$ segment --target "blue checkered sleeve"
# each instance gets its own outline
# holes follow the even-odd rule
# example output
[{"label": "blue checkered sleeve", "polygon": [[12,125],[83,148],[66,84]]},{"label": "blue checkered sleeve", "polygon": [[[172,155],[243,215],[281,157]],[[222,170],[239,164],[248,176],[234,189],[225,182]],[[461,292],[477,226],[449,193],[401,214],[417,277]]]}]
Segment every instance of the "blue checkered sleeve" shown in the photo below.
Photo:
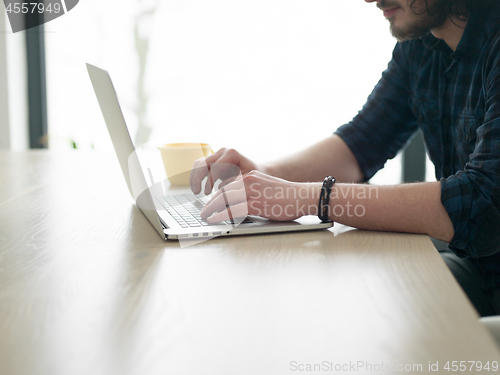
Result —
[{"label": "blue checkered sleeve", "polygon": [[476,130],[477,137],[474,149],[464,169],[447,178],[441,178],[442,191],[441,199],[454,225],[455,235],[449,246],[459,256],[477,257],[491,255],[497,252],[500,247],[500,57],[500,47],[495,59],[489,62],[490,68],[485,78],[486,114],[483,122]]}]

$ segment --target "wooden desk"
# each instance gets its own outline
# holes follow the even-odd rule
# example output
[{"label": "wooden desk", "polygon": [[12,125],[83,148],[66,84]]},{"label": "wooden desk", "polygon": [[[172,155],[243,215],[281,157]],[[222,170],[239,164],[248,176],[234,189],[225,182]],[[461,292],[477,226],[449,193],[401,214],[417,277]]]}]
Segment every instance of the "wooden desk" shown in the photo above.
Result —
[{"label": "wooden desk", "polygon": [[438,361],[441,374],[446,361],[500,361],[500,354],[469,303],[426,236],[360,231],[336,225],[332,231],[221,238],[183,249],[175,242],[165,243],[132,203],[114,155],[94,153],[51,153],[46,151],[0,153],[0,373],[12,375],[125,375],[279,374],[306,373],[307,365],[321,364],[323,370],[336,368],[358,373],[388,373],[375,365],[423,365],[421,373],[428,373],[428,366]]}]

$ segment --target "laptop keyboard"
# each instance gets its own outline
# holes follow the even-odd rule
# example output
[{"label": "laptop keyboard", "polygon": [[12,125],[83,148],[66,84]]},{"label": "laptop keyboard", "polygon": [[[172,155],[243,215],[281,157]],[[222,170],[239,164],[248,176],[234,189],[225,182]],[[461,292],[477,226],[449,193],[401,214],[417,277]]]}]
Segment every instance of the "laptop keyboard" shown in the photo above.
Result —
[{"label": "laptop keyboard", "polygon": [[[211,225],[200,217],[200,212],[208,201],[209,201],[210,197],[197,197],[193,194],[185,194],[181,195],[170,195],[164,197],[164,201],[159,201],[167,211],[177,222],[182,228],[195,227],[203,227]],[[217,224],[224,224],[233,225],[238,223],[231,220],[226,221]],[[247,218],[242,223],[251,223],[252,221]]]}]

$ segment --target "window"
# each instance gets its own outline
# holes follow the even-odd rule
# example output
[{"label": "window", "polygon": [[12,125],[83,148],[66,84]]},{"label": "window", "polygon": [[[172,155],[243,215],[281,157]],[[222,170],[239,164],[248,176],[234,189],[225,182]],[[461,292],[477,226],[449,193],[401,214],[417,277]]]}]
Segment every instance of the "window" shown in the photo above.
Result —
[{"label": "window", "polygon": [[[395,41],[390,35],[387,22],[377,8],[360,0],[339,3],[334,1],[263,0],[250,2],[223,0],[211,1],[193,0],[151,1],[123,0],[85,0],[66,15],[46,24],[47,72],[49,111],[49,140],[51,148],[107,149],[111,147],[102,117],[85,68],[86,61],[109,70],[114,81],[126,119],[136,141],[154,144],[183,141],[210,142],[215,150],[224,146],[233,147],[257,161],[267,161],[296,151],[331,134],[337,127],[350,120],[362,106],[389,61]],[[383,173],[383,182],[400,182],[400,160],[393,160]]]}]

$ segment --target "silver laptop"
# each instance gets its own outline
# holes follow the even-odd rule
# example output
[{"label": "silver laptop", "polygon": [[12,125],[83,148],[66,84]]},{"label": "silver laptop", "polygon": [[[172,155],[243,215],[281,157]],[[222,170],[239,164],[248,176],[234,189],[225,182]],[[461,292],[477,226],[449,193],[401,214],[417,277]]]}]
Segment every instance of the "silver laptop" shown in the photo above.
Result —
[{"label": "silver laptop", "polygon": [[331,227],[334,223],[322,223],[317,216],[305,216],[294,221],[282,222],[277,222],[254,216],[250,216],[242,220],[233,220],[211,225],[201,219],[199,213],[209,198],[203,195],[195,196],[189,189],[173,190],[165,179],[155,182],[145,160],[134,146],[118,101],[117,95],[108,72],[87,63],[87,68],[107,127],[124,176],[130,192],[135,200],[136,204],[164,240],[175,240],[190,239],[205,240],[212,237],[225,236],[325,229]]}]

